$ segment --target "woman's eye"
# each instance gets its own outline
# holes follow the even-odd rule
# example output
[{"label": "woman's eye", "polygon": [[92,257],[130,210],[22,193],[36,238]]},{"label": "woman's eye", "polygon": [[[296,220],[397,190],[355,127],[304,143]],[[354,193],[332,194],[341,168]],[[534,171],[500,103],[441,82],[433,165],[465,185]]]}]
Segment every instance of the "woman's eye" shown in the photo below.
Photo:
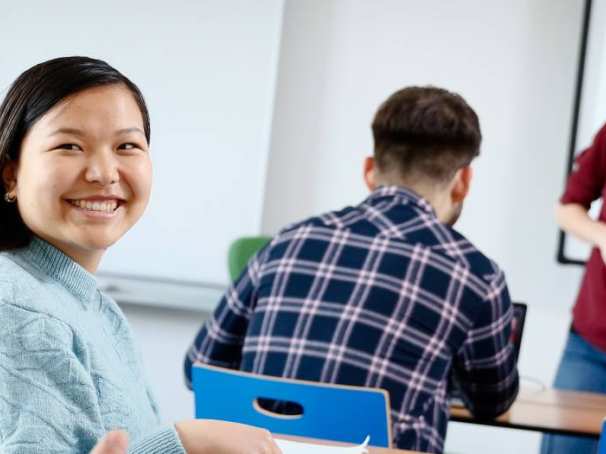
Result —
[{"label": "woman's eye", "polygon": [[134,143],[123,143],[125,144],[121,144],[118,148],[119,150],[130,151],[134,151],[141,150],[141,147]]},{"label": "woman's eye", "polygon": [[62,144],[54,148],[57,150],[77,151],[81,151],[82,149],[79,145],[75,144],[65,143],[67,144]]}]

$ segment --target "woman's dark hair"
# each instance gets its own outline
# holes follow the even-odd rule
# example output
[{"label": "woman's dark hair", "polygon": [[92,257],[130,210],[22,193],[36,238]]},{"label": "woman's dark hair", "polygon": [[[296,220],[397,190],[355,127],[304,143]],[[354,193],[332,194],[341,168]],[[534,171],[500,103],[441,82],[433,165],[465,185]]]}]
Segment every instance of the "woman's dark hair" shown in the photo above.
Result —
[{"label": "woman's dark hair", "polygon": [[380,171],[396,170],[403,179],[418,178],[430,179],[435,182],[447,182],[453,177],[457,170],[469,164],[479,153],[481,134],[478,117],[474,111],[461,96],[437,87],[413,87],[399,90],[393,94],[379,107],[372,124],[375,158]]},{"label": "woman's dark hair", "polygon": [[1,176],[8,163],[18,161],[24,136],[39,119],[62,100],[77,93],[90,88],[115,84],[123,84],[130,90],[142,114],[144,131],[148,144],[150,140],[150,123],[148,110],[142,94],[136,85],[125,76],[104,61],[78,56],[53,59],[36,65],[22,73],[11,86],[0,107],[0,188],[2,192],[0,196],[0,250],[14,249],[29,244],[32,234],[22,220],[15,203],[6,202],[3,196],[7,189]]}]

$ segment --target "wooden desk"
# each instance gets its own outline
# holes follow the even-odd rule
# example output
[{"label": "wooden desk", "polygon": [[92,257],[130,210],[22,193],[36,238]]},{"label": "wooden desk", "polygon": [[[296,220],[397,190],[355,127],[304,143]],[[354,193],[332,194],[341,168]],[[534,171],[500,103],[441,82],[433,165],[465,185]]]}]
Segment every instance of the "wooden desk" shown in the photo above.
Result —
[{"label": "wooden desk", "polygon": [[459,407],[451,407],[451,420],[456,421],[537,431],[555,434],[580,436],[598,438],[601,432],[602,422],[606,416],[606,395],[590,393],[566,391],[551,389],[536,391],[521,389],[518,397],[508,412],[494,420],[479,421],[473,418],[466,409]]},{"label": "wooden desk", "polygon": [[[451,407],[451,415],[450,420],[454,421],[544,432],[553,434],[570,435],[599,438],[601,432],[602,422],[606,416],[606,395],[599,394],[548,389],[537,391],[521,389],[518,397],[508,412],[494,420],[477,420],[471,417],[468,411],[461,407]],[[370,447],[369,454],[415,454],[418,452],[394,449]],[[347,445],[342,443],[330,442],[299,437],[277,435],[277,437],[287,439],[312,443],[317,442],[324,444]]]},{"label": "wooden desk", "polygon": [[[325,445],[344,446],[354,446],[347,443],[342,443],[338,442],[321,440],[308,438],[304,437],[290,436],[275,434],[274,437],[283,439],[288,440],[298,441],[308,443],[317,443]],[[370,446],[368,448],[368,454],[423,454],[417,451],[402,450],[391,448],[381,448]]]}]

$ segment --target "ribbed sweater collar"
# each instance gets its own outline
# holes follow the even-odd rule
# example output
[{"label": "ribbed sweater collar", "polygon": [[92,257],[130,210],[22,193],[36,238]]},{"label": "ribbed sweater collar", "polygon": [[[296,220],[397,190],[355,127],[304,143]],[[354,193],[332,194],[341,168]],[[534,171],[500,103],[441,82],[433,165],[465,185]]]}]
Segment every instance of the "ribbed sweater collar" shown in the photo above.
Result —
[{"label": "ribbed sweater collar", "polygon": [[63,286],[76,297],[87,302],[95,295],[97,288],[97,282],[93,274],[90,273],[73,260],[58,249],[47,242],[39,238],[34,236],[28,247],[15,251],[16,254],[42,272]]}]

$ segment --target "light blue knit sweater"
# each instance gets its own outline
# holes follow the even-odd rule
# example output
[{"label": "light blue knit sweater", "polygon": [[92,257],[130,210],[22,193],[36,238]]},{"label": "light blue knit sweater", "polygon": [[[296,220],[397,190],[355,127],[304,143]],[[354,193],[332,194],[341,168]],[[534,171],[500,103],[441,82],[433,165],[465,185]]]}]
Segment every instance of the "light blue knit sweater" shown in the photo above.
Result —
[{"label": "light blue knit sweater", "polygon": [[35,238],[27,248],[0,254],[0,452],[4,454],[39,453],[87,453],[107,430],[121,428],[129,432],[131,453],[185,453],[173,426],[161,426],[156,405],[143,374],[140,357],[134,347],[131,330],[121,311],[113,300],[98,290],[95,277],[50,244]]}]

